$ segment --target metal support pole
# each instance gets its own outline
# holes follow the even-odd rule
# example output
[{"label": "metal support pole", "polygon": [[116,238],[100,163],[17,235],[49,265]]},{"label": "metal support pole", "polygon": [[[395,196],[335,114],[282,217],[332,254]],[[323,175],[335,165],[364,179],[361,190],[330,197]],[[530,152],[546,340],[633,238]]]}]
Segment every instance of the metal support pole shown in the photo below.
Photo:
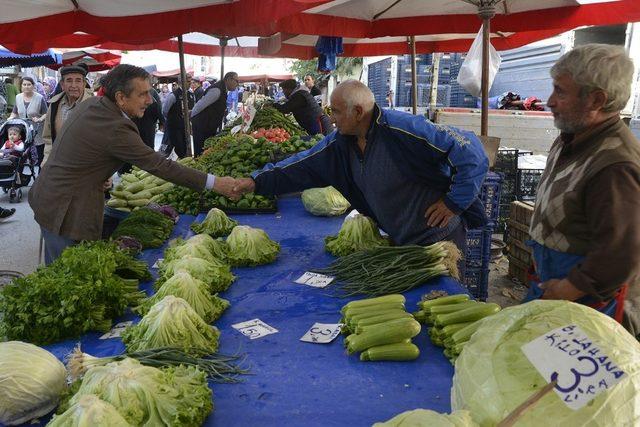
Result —
[{"label": "metal support pole", "polygon": [[415,36],[410,36],[411,54],[411,69],[412,87],[411,91],[412,95],[412,110],[414,115],[418,114],[417,113],[417,80],[416,59],[416,55]]},{"label": "metal support pole", "polygon": [[437,104],[438,86],[439,74],[439,64],[442,54],[438,53],[432,53],[432,72],[430,94],[430,99],[429,108],[432,119],[434,117],[435,111]]},{"label": "metal support pole", "polygon": [[482,103],[481,116],[481,136],[488,136],[488,108],[489,80],[489,70],[490,22],[495,14],[495,6],[483,6],[479,8],[478,16],[483,20],[483,40],[482,63],[481,98]]},{"label": "metal support pole", "polygon": [[179,34],[178,39],[181,86],[183,94],[182,99],[182,105],[184,125],[184,131],[187,151],[186,156],[192,156],[193,151],[191,146],[190,129],[190,121],[188,103],[188,98],[187,75],[185,66],[184,55],[183,37]]},{"label": "metal support pole", "polygon": [[221,62],[220,79],[221,81],[224,77],[224,69],[225,53],[226,47],[228,44],[228,38],[226,37],[221,37],[219,39],[221,50]]}]

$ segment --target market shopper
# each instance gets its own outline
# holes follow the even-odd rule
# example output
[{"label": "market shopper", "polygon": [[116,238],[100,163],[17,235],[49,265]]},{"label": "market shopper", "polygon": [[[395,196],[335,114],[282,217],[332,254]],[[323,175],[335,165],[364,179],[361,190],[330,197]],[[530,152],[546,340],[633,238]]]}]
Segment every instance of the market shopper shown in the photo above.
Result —
[{"label": "market shopper", "polygon": [[[165,155],[170,156],[172,149],[179,158],[185,158],[187,151],[187,146],[188,142],[185,135],[184,115],[182,102],[183,98],[183,90],[179,81],[178,84],[174,85],[174,89],[166,98],[162,105],[162,113],[165,119],[165,126],[163,140],[163,151]],[[190,110],[194,107],[193,98],[193,93],[187,90],[187,99],[188,109]],[[190,84],[190,76],[188,76],[187,83]]]},{"label": "market shopper", "polygon": [[191,119],[193,135],[194,151],[194,156],[202,154],[205,139],[215,135],[222,127],[224,118],[227,110],[227,97],[229,92],[235,91],[239,84],[238,79],[238,74],[235,72],[227,72],[223,79],[207,88],[202,97],[195,105],[191,113]]},{"label": "market shopper", "polygon": [[320,134],[327,135],[333,130],[330,119],[324,113],[322,109],[315,100],[306,86],[300,84],[294,79],[289,79],[280,84],[286,98],[285,102],[281,104],[276,103],[272,106],[279,111],[285,113],[292,113],[298,123],[308,134],[313,135]]},{"label": "market shopper", "polygon": [[638,281],[640,274],[640,144],[618,115],[629,99],[634,66],[623,48],[610,45],[592,44],[578,47],[561,57],[551,70],[554,89],[547,103],[554,116],[554,124],[562,132],[552,145],[545,171],[541,178],[530,231],[539,286],[531,286],[528,298],[559,299],[575,301],[592,306],[622,321],[624,309],[629,316],[624,321],[634,334],[638,334]]},{"label": "market shopper", "polygon": [[480,141],[471,133],[435,125],[423,117],[395,111],[384,110],[375,104],[373,93],[363,83],[349,79],[338,86],[331,95],[332,117],[337,129],[312,148],[275,164],[269,164],[249,178],[239,179],[234,190],[239,193],[254,191],[259,194],[274,195],[331,185],[338,189],[358,212],[373,218],[397,244],[430,244],[443,240],[452,240],[463,252],[466,245],[466,227],[475,228],[487,223],[478,195],[488,167],[488,161]]},{"label": "market shopper", "polygon": [[49,101],[49,105],[44,123],[43,135],[44,141],[44,160],[48,157],[51,150],[51,146],[55,143],[59,132],[72,111],[83,101],[93,96],[93,92],[89,89],[85,89],[86,77],[86,70],[82,67],[73,65],[60,68],[61,81],[59,85],[61,92],[51,97]]},{"label": "market shopper", "polygon": [[102,80],[105,96],[88,99],[76,107],[58,134],[49,159],[29,193],[29,203],[40,226],[45,243],[45,260],[47,264],[57,258],[64,248],[81,240],[100,240],[103,222],[104,200],[103,185],[125,161],[166,180],[197,190],[212,189],[221,194],[232,196],[233,178],[215,177],[171,161],[144,144],[132,119],[141,116],[151,103],[149,75],[144,69],[135,66],[122,64],[112,69]]},{"label": "market shopper", "polygon": [[44,156],[43,123],[46,117],[47,107],[44,97],[35,91],[35,81],[32,77],[24,76],[21,83],[22,92],[16,96],[13,110],[8,119],[16,118],[27,119],[31,121],[35,135],[34,144],[36,148],[37,156],[37,160],[36,164],[40,165],[43,160]]},{"label": "market shopper", "polygon": [[311,95],[315,97],[316,96],[321,95],[321,91],[320,90],[315,84],[313,77],[310,75],[306,75],[304,78],[304,83],[305,85],[308,89]]}]

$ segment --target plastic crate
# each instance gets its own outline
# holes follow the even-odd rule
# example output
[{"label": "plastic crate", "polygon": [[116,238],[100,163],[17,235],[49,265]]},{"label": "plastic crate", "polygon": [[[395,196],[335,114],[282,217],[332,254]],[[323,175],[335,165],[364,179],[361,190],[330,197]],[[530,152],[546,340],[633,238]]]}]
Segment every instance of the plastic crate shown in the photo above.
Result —
[{"label": "plastic crate", "polygon": [[517,199],[520,201],[530,201],[536,199],[538,184],[545,169],[519,169],[517,176]]},{"label": "plastic crate", "polygon": [[466,240],[467,246],[465,257],[465,265],[469,268],[488,267],[490,259],[491,243],[493,228],[484,227],[486,228],[467,230]]},{"label": "plastic crate", "polygon": [[471,295],[476,299],[482,301],[486,301],[488,294],[488,288],[489,268],[471,268],[467,267],[465,271],[465,275],[463,283]]},{"label": "plastic crate", "polygon": [[485,212],[490,224],[494,227],[499,217],[500,209],[502,175],[493,172],[489,172],[486,176],[483,184],[481,188],[480,198],[483,204]]},{"label": "plastic crate", "polygon": [[499,172],[504,174],[506,179],[507,176],[516,178],[518,171],[518,167],[519,149],[510,149],[506,150],[500,149],[497,153],[495,163],[493,169],[495,172]]}]

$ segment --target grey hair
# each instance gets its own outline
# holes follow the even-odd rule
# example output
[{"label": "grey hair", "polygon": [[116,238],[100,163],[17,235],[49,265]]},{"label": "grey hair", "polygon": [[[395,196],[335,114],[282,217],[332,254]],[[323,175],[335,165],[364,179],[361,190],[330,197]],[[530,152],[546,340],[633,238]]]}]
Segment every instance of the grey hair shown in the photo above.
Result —
[{"label": "grey hair", "polygon": [[624,108],[631,95],[631,87],[634,70],[634,65],[623,47],[604,44],[587,44],[573,49],[562,56],[551,69],[550,74],[554,78],[564,74],[569,74],[580,88],[583,97],[596,90],[603,90],[607,95],[607,101],[603,108],[603,112],[618,112]]},{"label": "grey hair", "polygon": [[[350,113],[355,106],[359,105],[366,111],[372,111],[375,103],[374,94],[366,85],[359,81],[354,79],[350,79],[342,82],[338,85],[336,89],[339,89],[347,107],[347,111]],[[345,90],[349,92],[343,93],[341,92]]]}]

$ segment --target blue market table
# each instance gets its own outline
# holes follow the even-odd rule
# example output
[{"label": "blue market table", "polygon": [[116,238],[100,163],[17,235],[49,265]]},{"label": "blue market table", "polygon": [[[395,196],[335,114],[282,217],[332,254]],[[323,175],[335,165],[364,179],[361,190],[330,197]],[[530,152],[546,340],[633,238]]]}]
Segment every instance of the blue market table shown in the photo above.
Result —
[{"label": "blue market table", "polygon": [[[231,307],[215,324],[221,330],[220,351],[227,354],[246,353],[251,375],[242,377],[242,382],[237,384],[211,384],[214,396],[214,411],[204,425],[212,426],[369,426],[374,422],[386,420],[405,410],[424,408],[444,412],[450,412],[450,393],[453,369],[439,348],[433,346],[424,331],[413,340],[421,350],[420,358],[410,362],[360,362],[357,355],[347,356],[340,336],[328,344],[307,343],[299,340],[314,323],[338,323],[340,319],[339,309],[348,301],[331,295],[330,288],[315,288],[293,282],[307,270],[327,266],[334,258],[324,251],[324,238],[339,231],[343,217],[326,218],[316,217],[305,211],[298,196],[279,199],[279,210],[277,214],[247,215],[232,215],[241,224],[264,229],[272,239],[281,243],[281,252],[276,262],[266,266],[233,269],[238,279],[222,296],[231,302]],[[124,352],[124,346],[119,338],[100,340],[100,334],[88,334],[79,340],[84,352],[97,356],[106,356]],[[422,294],[435,289],[456,293],[466,292],[464,288],[452,278],[439,278],[405,294],[408,310],[413,311]],[[251,340],[233,329],[230,325],[256,318],[277,329],[278,333]],[[188,226],[197,218],[184,215],[180,219],[171,238],[188,237],[193,234]],[[72,351],[78,340],[70,340],[45,347],[60,359]],[[151,265],[162,256],[163,248],[144,251],[141,257]],[[118,320],[136,319],[132,314]],[[150,291],[151,282],[142,286]]]}]

